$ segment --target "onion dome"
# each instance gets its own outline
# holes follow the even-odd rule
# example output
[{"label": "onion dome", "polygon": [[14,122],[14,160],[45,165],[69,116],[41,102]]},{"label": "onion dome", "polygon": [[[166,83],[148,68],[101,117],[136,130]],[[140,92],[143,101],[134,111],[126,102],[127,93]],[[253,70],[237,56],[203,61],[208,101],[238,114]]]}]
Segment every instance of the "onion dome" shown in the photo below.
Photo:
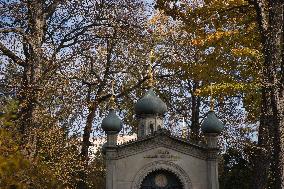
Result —
[{"label": "onion dome", "polygon": [[116,134],[120,132],[122,128],[122,122],[118,116],[116,115],[115,110],[116,105],[115,101],[114,88],[114,81],[112,81],[112,85],[111,90],[112,94],[109,100],[110,109],[108,114],[102,121],[102,125],[101,125],[103,130],[108,134]]},{"label": "onion dome", "polygon": [[136,115],[143,115],[147,114],[158,115],[164,115],[167,110],[167,107],[165,103],[158,97],[156,95],[153,90],[153,88],[150,88],[146,94],[139,100],[137,102],[135,106],[135,111]]},{"label": "onion dome", "polygon": [[218,119],[214,112],[215,111],[209,111],[208,115],[207,116],[201,125],[201,129],[203,133],[210,134],[219,134],[223,131],[224,127],[223,123]]},{"label": "onion dome", "polygon": [[111,133],[115,134],[120,132],[122,128],[122,122],[118,116],[116,114],[114,109],[110,109],[110,110],[107,116],[103,119],[102,124],[102,126],[101,124],[103,130],[107,133]]}]

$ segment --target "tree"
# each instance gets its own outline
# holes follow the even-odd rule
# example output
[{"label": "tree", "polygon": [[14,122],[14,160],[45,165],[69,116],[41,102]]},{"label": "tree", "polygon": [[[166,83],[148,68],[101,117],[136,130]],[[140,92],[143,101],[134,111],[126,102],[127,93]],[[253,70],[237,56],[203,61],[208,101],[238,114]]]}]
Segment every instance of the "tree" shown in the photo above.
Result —
[{"label": "tree", "polygon": [[[245,157],[247,156],[245,155],[250,154],[244,151],[240,151],[237,149],[229,148],[226,152],[226,153],[222,155],[221,165],[219,166],[220,170],[220,178],[219,176],[220,184],[220,188],[223,189],[240,189],[238,188],[246,189],[250,189],[251,187],[251,182],[253,174],[252,173],[252,166],[249,157]],[[247,150],[252,150],[250,149],[244,149]]]},{"label": "tree", "polygon": [[[122,56],[125,52],[122,47],[132,48],[131,39],[125,42],[125,39],[133,34],[138,37],[138,30],[143,32],[143,13],[143,4],[139,1],[96,1],[92,2],[79,0],[55,1],[1,1],[0,13],[1,17],[0,41],[1,63],[1,88],[12,88],[16,93],[16,98],[19,103],[18,119],[16,120],[15,125],[21,133],[22,141],[21,148],[26,152],[31,153],[24,156],[38,156],[41,150],[40,145],[47,150],[47,158],[43,158],[43,162],[50,164],[64,162],[56,160],[55,155],[62,157],[60,152],[61,148],[56,145],[56,141],[39,140],[48,133],[56,139],[62,139],[62,145],[71,145],[70,137],[74,137],[78,140],[81,130],[75,130],[78,125],[74,125],[76,120],[80,119],[78,115],[87,110],[88,114],[86,123],[83,127],[83,140],[81,148],[81,156],[85,162],[89,157],[88,149],[90,144],[90,136],[98,108],[93,106],[98,102],[100,106],[111,96],[104,91],[109,89],[110,80],[116,76],[128,72],[122,64],[128,56]],[[147,79],[142,78],[138,83],[134,83],[118,96],[123,96]],[[82,64],[81,69],[73,75],[72,68]],[[69,155],[75,155],[74,160],[77,160],[76,151],[71,150]],[[46,149],[47,145],[54,146],[56,153],[50,149]],[[26,148],[29,144],[33,144],[30,152]],[[119,77],[117,82],[121,85],[123,77]],[[138,56],[140,52],[131,52],[134,56]],[[82,169],[77,166],[76,171],[80,173]],[[78,86],[82,87],[82,91],[78,91]],[[105,64],[104,71],[100,68]],[[68,139],[64,142],[64,136]],[[79,162],[73,165],[81,165]],[[87,93],[82,96],[83,91]],[[130,79],[133,75],[128,75]]]},{"label": "tree", "polygon": [[[256,18],[261,36],[262,52],[264,57],[263,68],[263,84],[261,90],[262,94],[261,111],[261,120],[259,131],[259,136],[258,145],[266,150],[270,150],[271,159],[270,160],[272,173],[270,177],[272,179],[271,184],[272,188],[284,188],[284,171],[283,166],[284,158],[283,160],[284,146],[283,139],[284,135],[283,131],[284,125],[284,84],[283,39],[283,21],[284,2],[276,0],[276,1],[256,1],[249,1],[254,7],[257,14]],[[255,177],[260,179],[256,181],[256,188],[265,188],[266,183],[263,183],[263,180],[266,180],[265,177]],[[256,166],[257,172],[260,172],[258,168],[262,167],[260,159],[267,159],[267,153],[265,156],[265,152],[262,152],[262,156],[259,157],[258,162]]]},{"label": "tree", "polygon": [[[238,30],[245,29],[245,33],[246,37],[238,38],[229,38],[228,43],[239,44],[242,40],[251,48],[256,48],[262,51],[263,59],[260,63],[263,70],[261,74],[264,78],[257,82],[261,87],[261,107],[260,124],[258,136],[258,146],[261,152],[258,152],[255,168],[256,176],[254,176],[255,180],[254,188],[266,188],[268,178],[272,178],[271,188],[280,188],[283,181],[283,177],[281,181],[281,175],[283,175],[283,160],[281,155],[283,146],[281,142],[283,123],[283,44],[283,10],[283,1],[260,1],[256,0],[242,1],[206,1],[200,6],[201,4],[184,1],[160,1],[158,0],[156,6],[164,10],[166,14],[170,15],[175,18],[179,19],[192,30],[193,36],[197,38],[196,43],[202,45],[207,42],[213,42],[218,44],[220,37],[228,35],[227,31],[231,29],[233,23],[239,24]],[[258,24],[258,32],[247,36],[247,23]],[[259,43],[248,43],[248,36],[252,39],[260,37]],[[201,40],[198,40],[196,33],[201,31]],[[210,34],[212,29],[217,32],[213,35]],[[221,30],[227,30],[222,32],[218,31],[221,25]],[[242,48],[243,53],[247,48]],[[249,50],[250,54],[255,51]],[[268,158],[271,154],[272,158]],[[269,170],[271,174],[269,177]]]},{"label": "tree", "polygon": [[[80,6],[80,1],[56,1],[26,1],[13,2],[1,1],[1,14],[3,22],[1,24],[1,42],[0,47],[2,54],[6,60],[16,64],[19,71],[19,81],[17,85],[18,89],[17,93],[20,105],[19,118],[20,130],[22,134],[27,134],[28,130],[36,125],[33,113],[38,106],[38,101],[44,94],[43,88],[59,69],[65,60],[57,58],[67,49],[73,47],[77,44],[89,39],[94,36],[87,35],[87,31],[98,26],[102,25],[99,20],[93,21],[92,15],[87,14],[87,10],[92,11],[89,7]],[[71,24],[73,19],[78,20],[80,15],[82,15],[82,20],[80,24]],[[12,39],[16,41],[17,45],[6,43]]]},{"label": "tree", "polygon": [[[190,14],[184,14],[186,18],[181,18],[181,20],[174,20],[167,16],[167,12],[173,10],[159,11],[152,19],[152,23],[155,27],[154,34],[156,36],[159,46],[159,57],[158,66],[161,66],[165,72],[172,73],[173,77],[164,80],[163,93],[175,99],[173,104],[169,106],[174,109],[174,114],[179,113],[185,117],[189,114],[190,120],[188,119],[191,131],[191,138],[199,141],[200,128],[199,123],[205,115],[209,108],[210,83],[214,83],[213,87],[214,97],[217,101],[215,108],[222,109],[224,117],[226,116],[225,122],[231,117],[229,120],[235,120],[235,126],[245,119],[245,122],[255,123],[259,111],[258,106],[259,93],[255,90],[259,85],[259,71],[254,67],[259,66],[261,59],[258,52],[258,47],[254,47],[258,38],[252,35],[254,26],[250,27],[251,23],[251,19],[244,20],[240,19],[241,23],[234,21],[225,22],[222,17],[220,23],[216,20],[210,20],[202,22],[198,25],[198,20],[208,17],[201,14],[209,12],[208,7],[203,6],[192,10]],[[252,112],[251,117],[242,116],[244,111],[237,108],[241,106],[240,99],[244,96],[246,100],[244,104],[247,107],[246,110]],[[209,24],[212,29],[208,33],[204,33]],[[236,39],[244,38],[242,42],[237,43]],[[202,15],[195,15],[195,11]],[[212,13],[216,14],[213,7]],[[190,10],[190,6],[185,8]],[[239,17],[234,12],[234,16]],[[251,101],[254,96],[255,100]],[[174,100],[167,100],[169,102]],[[162,9],[164,8],[157,5]]]}]

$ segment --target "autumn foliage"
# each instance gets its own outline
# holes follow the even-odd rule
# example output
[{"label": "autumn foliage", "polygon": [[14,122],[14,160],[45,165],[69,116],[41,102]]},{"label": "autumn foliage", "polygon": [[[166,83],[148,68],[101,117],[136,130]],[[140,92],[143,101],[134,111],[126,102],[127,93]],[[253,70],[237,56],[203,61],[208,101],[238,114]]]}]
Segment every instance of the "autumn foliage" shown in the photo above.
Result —
[{"label": "autumn foliage", "polygon": [[219,144],[223,146],[220,161],[220,185],[222,189],[232,188],[279,189],[284,180],[283,167],[284,88],[283,37],[283,6],[282,0],[206,0],[202,1],[180,0],[157,0],[152,2],[139,0],[116,0],[96,1],[80,0],[12,1],[0,0],[0,188],[104,188],[105,171],[103,158],[97,140],[105,137],[100,127],[108,105],[112,80],[115,84],[114,88],[119,114],[123,119],[124,125],[122,135],[135,133],[137,125],[133,115],[133,104],[143,94],[148,82],[149,53],[152,49],[156,58],[153,65],[155,85],[158,94],[167,104],[169,108],[166,118],[166,127],[176,134],[185,134],[188,139],[198,142],[204,140],[199,127],[209,109],[210,97],[214,98],[214,108],[218,116],[226,126]]}]

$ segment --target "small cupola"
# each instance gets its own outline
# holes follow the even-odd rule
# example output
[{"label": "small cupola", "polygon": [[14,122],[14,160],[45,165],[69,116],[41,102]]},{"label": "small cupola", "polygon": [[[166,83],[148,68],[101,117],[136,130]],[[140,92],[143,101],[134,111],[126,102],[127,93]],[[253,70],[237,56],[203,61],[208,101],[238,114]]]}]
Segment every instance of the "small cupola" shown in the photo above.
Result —
[{"label": "small cupola", "polygon": [[224,127],[223,123],[218,119],[214,111],[210,110],[207,116],[201,125],[201,129],[204,134],[218,134],[218,135],[223,131]]},{"label": "small cupola", "polygon": [[115,112],[116,106],[115,101],[113,85],[114,85],[112,82],[112,96],[110,98],[109,102],[109,106],[110,106],[108,115],[102,120],[102,122],[101,126],[104,131],[108,134],[115,134],[119,133],[122,129],[122,123],[121,119],[117,116]]},{"label": "small cupola", "polygon": [[135,106],[135,112],[138,117],[142,115],[155,115],[164,116],[167,110],[167,107],[165,103],[158,97],[156,95],[153,89],[154,88],[150,88],[144,96],[139,100],[137,102]]},{"label": "small cupola", "polygon": [[114,109],[110,109],[110,110],[107,116],[103,119],[102,124],[101,126],[103,130],[107,133],[111,133],[115,134],[120,132],[122,128],[122,122],[118,116],[116,114]]},{"label": "small cupola", "polygon": [[210,111],[209,111],[207,116],[201,125],[201,129],[204,134],[216,134],[218,135],[223,131],[224,127],[223,123],[218,119],[214,111],[214,107],[213,88],[212,83],[210,87],[211,92],[210,107]]},{"label": "small cupola", "polygon": [[137,117],[139,122],[137,134],[138,134],[138,138],[146,136],[152,134],[156,131],[163,128],[163,117],[167,110],[167,107],[165,103],[157,96],[156,95],[153,89],[154,80],[152,64],[154,63],[154,58],[153,51],[151,51],[150,58],[150,62],[148,72],[148,88],[149,88],[145,95],[140,99],[137,102],[134,107],[136,116]]}]

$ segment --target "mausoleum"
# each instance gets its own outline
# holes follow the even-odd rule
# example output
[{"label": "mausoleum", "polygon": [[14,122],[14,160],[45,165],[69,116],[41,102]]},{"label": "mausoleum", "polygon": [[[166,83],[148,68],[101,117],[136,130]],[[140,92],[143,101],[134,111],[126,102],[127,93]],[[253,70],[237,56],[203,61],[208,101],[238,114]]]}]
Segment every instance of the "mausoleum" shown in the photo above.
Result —
[{"label": "mausoleum", "polygon": [[[137,139],[121,144],[117,144],[117,136],[122,128],[122,123],[115,112],[115,108],[112,104],[109,113],[102,123],[102,127],[107,136],[107,141],[103,147],[106,161],[106,189],[219,189],[218,178],[218,164],[217,160],[218,150],[217,140],[223,129],[223,125],[218,119],[212,110],[209,111],[207,116],[201,125],[201,129],[207,142],[201,143],[195,143],[186,138],[173,135],[170,130],[165,129],[164,120],[164,116],[167,110],[166,104],[156,95],[151,85],[146,94],[135,104],[135,112],[138,122]],[[114,97],[111,100],[113,103]]]}]

